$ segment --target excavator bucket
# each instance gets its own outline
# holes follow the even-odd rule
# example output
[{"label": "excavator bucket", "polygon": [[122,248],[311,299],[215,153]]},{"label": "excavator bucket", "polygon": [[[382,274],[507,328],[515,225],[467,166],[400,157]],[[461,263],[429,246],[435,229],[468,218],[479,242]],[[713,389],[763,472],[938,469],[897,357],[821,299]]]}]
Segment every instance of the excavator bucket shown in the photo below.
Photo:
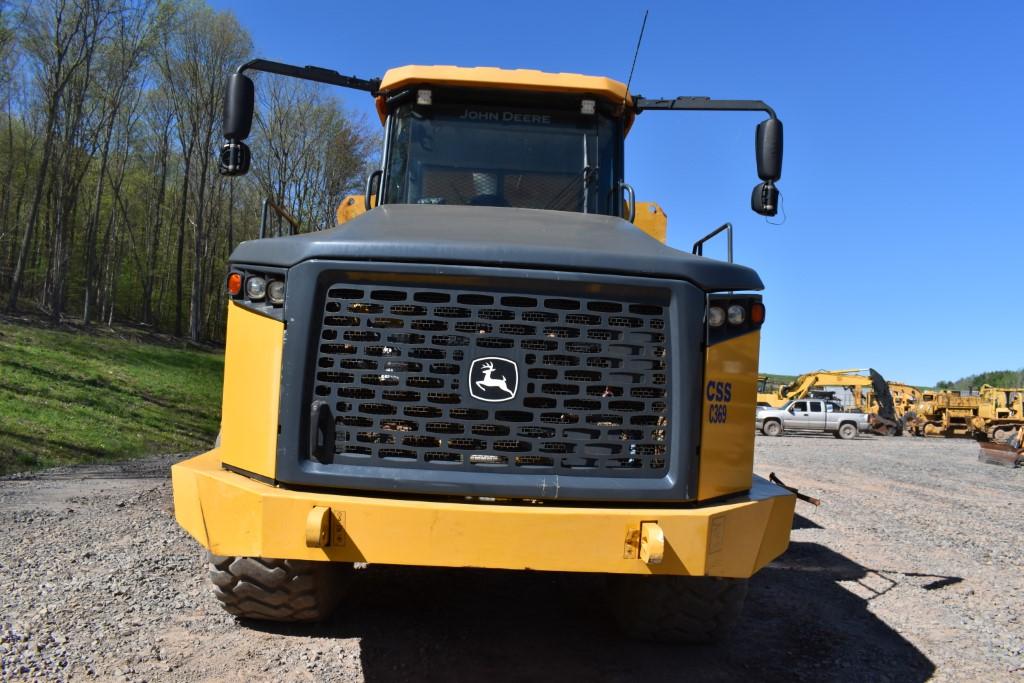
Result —
[{"label": "excavator bucket", "polygon": [[878,412],[870,416],[869,420],[872,433],[884,436],[901,436],[903,431],[903,423],[897,416],[893,397],[887,382],[875,369],[871,368],[869,372],[875,397],[878,403]]}]

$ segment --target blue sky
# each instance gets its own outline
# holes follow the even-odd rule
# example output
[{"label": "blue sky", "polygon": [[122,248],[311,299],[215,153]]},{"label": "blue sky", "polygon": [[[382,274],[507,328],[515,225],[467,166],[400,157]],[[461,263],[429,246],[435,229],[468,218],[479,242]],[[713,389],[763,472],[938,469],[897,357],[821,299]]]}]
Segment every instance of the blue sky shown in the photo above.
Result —
[{"label": "blue sky", "polygon": [[[278,0],[213,0],[214,7],[231,9],[254,36],[258,56],[369,77],[403,64],[446,64],[568,71],[626,79],[644,7],[652,11],[630,91],[654,98],[687,95],[766,100],[785,123],[784,225],[771,225],[749,210],[749,194],[756,181],[752,139],[759,114],[648,112],[640,116],[627,141],[627,177],[641,200],[659,201],[670,216],[669,245],[687,251],[694,240],[728,219],[736,226],[736,260],[760,271],[768,313],[760,363],[765,372],[796,373],[822,368],[876,367],[888,378],[924,385],[981,371],[1024,367],[1024,165],[1024,128],[1018,120],[1024,110],[1024,3],[1009,2],[718,2],[584,3],[496,2],[282,3]],[[371,99],[360,92],[337,91],[351,109],[373,116]],[[705,252],[724,259],[724,247]]]}]

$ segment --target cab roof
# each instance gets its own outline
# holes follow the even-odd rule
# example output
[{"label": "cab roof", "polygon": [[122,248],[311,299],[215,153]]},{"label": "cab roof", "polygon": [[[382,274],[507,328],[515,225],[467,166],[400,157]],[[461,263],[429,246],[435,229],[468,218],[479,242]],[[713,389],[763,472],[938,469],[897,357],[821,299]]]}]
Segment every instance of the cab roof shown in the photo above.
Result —
[{"label": "cab roof", "polygon": [[382,79],[377,100],[377,110],[383,124],[387,115],[385,100],[387,94],[396,90],[415,85],[432,85],[499,90],[519,90],[535,92],[574,93],[589,95],[616,104],[625,104],[624,112],[627,130],[634,117],[631,98],[625,84],[610,78],[569,73],[551,73],[528,69],[504,69],[493,67],[471,67],[409,65],[388,70]]}]

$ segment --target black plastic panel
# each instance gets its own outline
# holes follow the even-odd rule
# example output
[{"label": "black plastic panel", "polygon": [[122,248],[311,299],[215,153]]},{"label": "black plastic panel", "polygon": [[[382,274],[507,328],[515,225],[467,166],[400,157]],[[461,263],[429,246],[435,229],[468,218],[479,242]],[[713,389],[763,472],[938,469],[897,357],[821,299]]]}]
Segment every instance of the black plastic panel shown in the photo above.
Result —
[{"label": "black plastic panel", "polygon": [[379,467],[476,470],[494,475],[518,471],[547,471],[569,476],[630,477],[663,477],[667,466],[670,425],[667,319],[670,293],[667,289],[618,288],[612,298],[568,296],[526,296],[513,290],[445,288],[387,287],[355,277],[325,286],[311,401],[325,401],[334,412],[334,463]]}]

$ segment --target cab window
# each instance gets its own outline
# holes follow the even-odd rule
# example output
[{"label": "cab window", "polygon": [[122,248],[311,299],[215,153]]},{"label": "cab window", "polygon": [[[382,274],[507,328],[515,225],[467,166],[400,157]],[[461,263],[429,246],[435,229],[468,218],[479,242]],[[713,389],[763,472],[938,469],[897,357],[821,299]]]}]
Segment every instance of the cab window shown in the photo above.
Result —
[{"label": "cab window", "polygon": [[471,103],[448,103],[419,108],[412,104],[401,105],[394,111],[392,137],[386,168],[384,203],[398,203],[497,206],[608,214],[614,213],[617,128],[613,120],[603,114],[583,115],[577,110],[486,105]]},{"label": "cab window", "polygon": [[793,406],[793,412],[808,412],[807,404],[805,401],[798,401]]}]

